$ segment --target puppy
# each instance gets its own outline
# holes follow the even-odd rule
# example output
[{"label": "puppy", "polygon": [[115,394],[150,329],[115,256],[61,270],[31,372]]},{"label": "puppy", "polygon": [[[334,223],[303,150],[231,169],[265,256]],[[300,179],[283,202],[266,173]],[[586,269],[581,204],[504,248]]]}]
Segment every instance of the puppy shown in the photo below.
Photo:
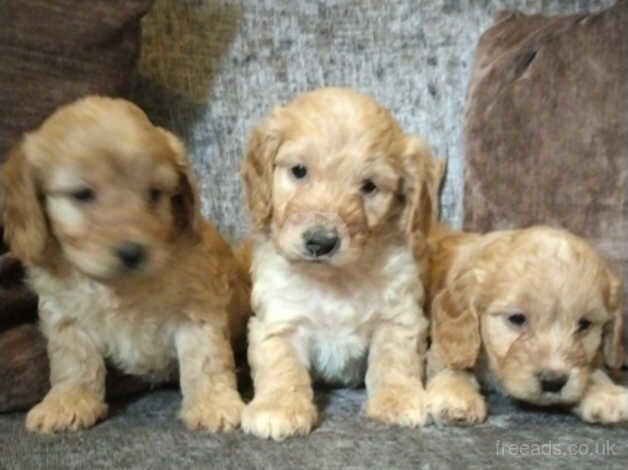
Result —
[{"label": "puppy", "polygon": [[236,388],[233,353],[229,342],[241,335],[249,308],[246,274],[241,272],[227,244],[212,227],[201,219],[198,200],[182,143],[169,132],[152,125],[143,112],[128,101],[98,97],[88,97],[56,110],[37,130],[26,135],[13,150],[3,169],[5,237],[14,255],[26,265],[29,284],[39,296],[40,325],[47,338],[52,387],[46,397],[27,414],[26,428],[40,432],[72,431],[89,427],[105,416],[105,360],[113,362],[120,370],[156,382],[170,380],[178,371],[183,398],[180,417],[189,428],[216,431],[238,427],[243,405]]},{"label": "puppy", "polygon": [[340,385],[357,386],[365,381],[368,394],[365,414],[377,420],[407,426],[423,425],[424,415],[421,357],[424,353],[428,325],[422,310],[423,288],[419,281],[420,267],[413,258],[411,235],[422,188],[427,150],[420,140],[405,135],[388,111],[368,97],[348,89],[326,88],[307,93],[275,111],[252,133],[242,171],[254,232],[252,263],[252,302],[255,315],[249,322],[249,357],[256,394],[243,413],[242,427],[248,433],[277,440],[308,433],[317,422],[317,410],[313,402],[312,379]]},{"label": "puppy", "polygon": [[534,227],[522,230],[498,231],[483,235],[454,232],[437,225],[429,237],[430,265],[429,296],[431,300],[432,344],[428,357],[428,406],[430,415],[438,423],[466,425],[482,422],[486,416],[486,403],[479,390],[477,377],[482,384],[494,387],[518,400],[540,406],[552,405],[567,408],[587,422],[612,423],[628,420],[628,389],[612,383],[603,367],[618,368],[622,360],[622,336],[621,283],[604,261],[585,241],[566,231],[547,227]]}]

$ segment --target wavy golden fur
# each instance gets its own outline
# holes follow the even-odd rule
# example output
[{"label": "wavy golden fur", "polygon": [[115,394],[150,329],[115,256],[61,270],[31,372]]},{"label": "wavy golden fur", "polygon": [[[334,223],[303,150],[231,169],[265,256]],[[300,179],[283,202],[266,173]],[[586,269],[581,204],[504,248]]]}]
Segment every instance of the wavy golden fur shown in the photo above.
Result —
[{"label": "wavy golden fur", "polygon": [[242,403],[236,388],[231,342],[240,340],[249,311],[249,287],[246,273],[239,268],[227,243],[201,216],[195,186],[182,143],[168,131],[154,126],[139,108],[125,100],[96,97],[88,97],[58,109],[39,128],[25,136],[13,149],[2,173],[5,236],[13,254],[26,265],[29,283],[39,296],[41,327],[48,340],[52,387],[46,398],[27,415],[27,427],[32,431],[50,432],[88,428],[107,413],[104,398],[105,359],[113,362],[124,371],[155,381],[170,380],[178,370],[183,397],[181,417],[188,427],[213,430],[230,429],[239,425]]},{"label": "wavy golden fur", "polygon": [[[249,324],[249,354],[256,396],[243,412],[243,429],[256,435],[278,439],[309,432],[318,420],[313,400],[312,379],[353,386],[365,381],[369,396],[365,407],[368,417],[404,426],[420,426],[424,420],[422,362],[427,326],[422,310],[423,290],[418,278],[423,267],[412,257],[413,230],[432,209],[422,206],[429,151],[420,139],[405,134],[388,111],[369,97],[348,89],[326,88],[303,94],[290,103],[274,110],[252,133],[241,170],[254,232],[252,264],[254,317]],[[424,244],[424,239],[417,235],[415,245]]]},{"label": "wavy golden fur", "polygon": [[558,405],[570,409],[585,421],[611,423],[628,420],[628,389],[614,384],[605,373],[602,358],[609,369],[621,366],[623,319],[621,305],[621,281],[586,241],[564,230],[542,227],[492,232],[484,235],[456,232],[436,223],[429,237],[430,267],[429,295],[431,299],[432,339],[428,369],[430,380],[428,386],[430,414],[436,422],[454,424],[471,424],[482,421],[486,415],[486,404],[479,390],[477,378],[484,384],[491,384],[517,399],[538,405]]}]

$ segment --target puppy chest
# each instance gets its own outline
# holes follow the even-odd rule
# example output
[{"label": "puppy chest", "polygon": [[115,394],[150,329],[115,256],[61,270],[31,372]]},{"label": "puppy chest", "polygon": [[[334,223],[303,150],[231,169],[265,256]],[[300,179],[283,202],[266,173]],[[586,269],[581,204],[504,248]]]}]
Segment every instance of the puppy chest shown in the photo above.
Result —
[{"label": "puppy chest", "polygon": [[170,377],[176,370],[176,355],[174,337],[179,317],[177,313],[143,311],[140,305],[133,308],[121,308],[118,299],[104,286],[91,282],[77,282],[70,288],[61,289],[51,293],[46,292],[40,293],[39,308],[44,333],[50,338],[68,325],[73,325],[77,330],[78,337],[87,337],[103,357],[126,373],[143,376],[152,380],[160,381]]},{"label": "puppy chest", "polygon": [[328,383],[352,386],[356,386],[362,383],[366,372],[369,340],[367,336],[354,333],[346,330],[333,332],[318,330],[295,336],[295,341],[307,356],[306,361],[315,380],[319,380]]},{"label": "puppy chest", "polygon": [[106,358],[126,373],[142,376],[155,381],[167,380],[177,371],[176,350],[174,342],[175,325],[170,322],[158,319],[152,319],[138,320],[127,312],[115,312],[102,322],[103,344],[103,352]]},{"label": "puppy chest", "polygon": [[309,306],[308,311],[302,311],[302,318],[294,319],[297,325],[292,340],[295,347],[304,363],[308,364],[314,378],[328,383],[354,386],[362,383],[366,369],[369,345],[372,334],[378,323],[378,303],[374,300],[368,303],[362,301],[366,298],[335,298],[328,296],[318,295],[311,298],[309,305],[301,303],[302,307]]}]

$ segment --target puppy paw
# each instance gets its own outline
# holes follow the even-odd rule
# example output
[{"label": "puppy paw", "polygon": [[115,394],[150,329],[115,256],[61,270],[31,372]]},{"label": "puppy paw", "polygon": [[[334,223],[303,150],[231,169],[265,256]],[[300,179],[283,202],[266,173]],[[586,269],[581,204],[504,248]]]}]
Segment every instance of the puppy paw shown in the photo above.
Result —
[{"label": "puppy paw", "polygon": [[58,391],[52,390],[42,401],[28,412],[26,419],[26,428],[31,432],[50,433],[68,431],[75,431],[90,428],[107,414],[107,405],[89,393],[77,390]]},{"label": "puppy paw", "polygon": [[292,436],[305,435],[311,432],[318,419],[318,412],[313,402],[309,399],[304,397],[290,398],[279,400],[274,398],[256,398],[244,408],[242,419],[242,427],[245,432],[264,438],[280,441]]},{"label": "puppy paw", "polygon": [[573,411],[583,420],[590,423],[613,424],[623,422],[628,422],[628,389],[614,384],[593,384],[589,389],[579,404]]},{"label": "puppy paw", "polygon": [[392,424],[409,427],[424,426],[426,417],[424,403],[424,392],[420,385],[415,386],[392,386],[376,393],[368,399],[365,408],[366,415],[373,419],[387,423]]},{"label": "puppy paw", "polygon": [[236,391],[231,391],[218,394],[208,395],[206,399],[198,400],[191,404],[184,403],[179,415],[185,426],[190,430],[206,430],[211,432],[228,431],[236,429],[240,424],[242,412],[244,405],[239,395]]},{"label": "puppy paw", "polygon": [[478,392],[471,387],[466,387],[466,389],[454,388],[450,390],[429,394],[428,401],[428,411],[434,422],[438,424],[445,425],[466,426],[478,424],[485,421],[487,414],[487,409],[485,400]]}]

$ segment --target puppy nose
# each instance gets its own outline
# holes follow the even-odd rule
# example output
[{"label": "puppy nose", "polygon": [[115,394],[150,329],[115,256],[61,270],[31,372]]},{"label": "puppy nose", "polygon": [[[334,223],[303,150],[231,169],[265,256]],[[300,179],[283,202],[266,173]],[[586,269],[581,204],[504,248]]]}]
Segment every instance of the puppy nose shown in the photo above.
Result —
[{"label": "puppy nose", "polygon": [[306,250],[312,257],[319,257],[330,253],[337,247],[339,240],[338,234],[335,228],[330,229],[323,226],[315,226],[305,231],[303,237]]},{"label": "puppy nose", "polygon": [[544,370],[538,374],[542,390],[545,392],[557,392],[561,391],[564,386],[567,382],[568,378],[567,374],[558,371],[550,370]]},{"label": "puppy nose", "polygon": [[116,249],[116,254],[125,266],[130,269],[136,268],[146,259],[146,250],[144,246],[138,243],[130,242],[119,245]]}]

